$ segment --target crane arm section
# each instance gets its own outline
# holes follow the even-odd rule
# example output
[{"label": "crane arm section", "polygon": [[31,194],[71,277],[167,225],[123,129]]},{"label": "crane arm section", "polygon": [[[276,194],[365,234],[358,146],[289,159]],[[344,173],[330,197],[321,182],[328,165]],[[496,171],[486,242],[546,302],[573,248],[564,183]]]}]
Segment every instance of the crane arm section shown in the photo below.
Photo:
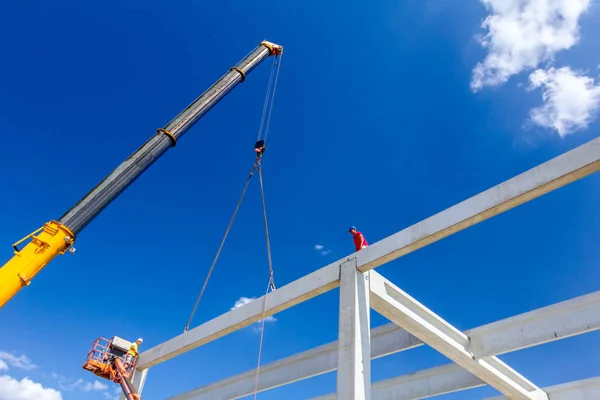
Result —
[{"label": "crane arm section", "polygon": [[163,128],[159,128],[153,136],[103,180],[57,221],[50,221],[41,228],[20,242],[31,239],[20,251],[16,245],[14,256],[0,270],[0,308],[4,306],[21,288],[30,284],[31,279],[45,267],[53,258],[66,252],[74,242],[77,235],[104,209],[170,148],[201,118],[248,75],[257,65],[272,55],[279,56],[283,50],[281,46],[265,41],[260,45],[222,77]]}]

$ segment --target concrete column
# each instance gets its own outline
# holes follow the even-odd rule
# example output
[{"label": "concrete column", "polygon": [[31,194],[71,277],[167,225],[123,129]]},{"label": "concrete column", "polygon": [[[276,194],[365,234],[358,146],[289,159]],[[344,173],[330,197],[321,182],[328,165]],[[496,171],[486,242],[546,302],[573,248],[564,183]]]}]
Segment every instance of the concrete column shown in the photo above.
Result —
[{"label": "concrete column", "polygon": [[[141,396],[144,384],[145,384],[146,379],[149,369],[139,370],[136,369],[133,374],[133,376],[131,380],[131,382],[133,386],[139,395]],[[121,394],[119,400],[127,400],[124,394]]]},{"label": "concrete column", "polygon": [[369,272],[362,273],[356,269],[356,259],[355,258],[340,265],[340,300],[339,323],[337,386],[337,398],[347,400],[371,400],[370,347],[370,327]]}]

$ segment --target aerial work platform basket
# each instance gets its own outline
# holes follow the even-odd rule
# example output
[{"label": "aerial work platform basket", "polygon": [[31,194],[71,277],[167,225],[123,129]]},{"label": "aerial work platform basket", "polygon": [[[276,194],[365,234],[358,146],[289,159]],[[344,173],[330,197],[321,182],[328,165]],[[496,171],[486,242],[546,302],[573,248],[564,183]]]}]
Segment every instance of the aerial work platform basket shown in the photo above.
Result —
[{"label": "aerial work platform basket", "polygon": [[115,336],[110,339],[98,338],[93,344],[87,355],[83,368],[93,373],[98,377],[112,381],[120,385],[125,395],[128,400],[140,400],[141,398],[136,392],[130,381],[130,378],[134,370],[134,366],[137,360],[137,355],[129,360],[126,359],[127,352],[131,346],[130,342]]},{"label": "aerial work platform basket", "polygon": [[119,360],[123,368],[122,373],[128,379],[133,371],[133,367],[137,359],[137,356],[130,361],[132,362],[126,362],[125,357],[131,343],[125,340],[115,336],[109,340],[105,338],[98,338],[93,344],[87,355],[83,368],[93,373],[99,377],[119,383],[118,378],[115,373],[115,361]]}]

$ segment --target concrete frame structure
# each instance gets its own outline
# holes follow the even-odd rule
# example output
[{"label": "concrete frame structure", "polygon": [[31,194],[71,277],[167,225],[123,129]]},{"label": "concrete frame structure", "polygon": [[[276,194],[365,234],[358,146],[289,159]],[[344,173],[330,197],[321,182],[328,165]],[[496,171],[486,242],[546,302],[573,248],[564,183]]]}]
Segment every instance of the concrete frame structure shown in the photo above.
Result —
[{"label": "concrete frame structure", "polygon": [[[541,389],[495,356],[600,329],[600,291],[552,305],[467,331],[461,332],[375,271],[377,267],[441,239],[598,171],[600,167],[600,137],[570,151],[384,239],[284,286],[268,295],[266,315],[270,316],[340,286],[339,325],[338,341],[261,366],[258,390],[263,391],[332,371],[337,369],[337,393],[319,397],[312,400],[401,400],[420,399],[486,385],[492,386],[505,396],[492,399],[563,400],[591,400],[600,398],[600,376]],[[133,382],[140,392],[143,387],[149,368],[259,321],[262,316],[264,296],[141,353]],[[371,383],[370,360],[414,348],[426,344],[449,358],[453,363],[382,381]],[[175,396],[168,400],[215,400],[238,399],[254,393],[255,369]],[[369,312],[371,307],[393,322],[370,330]]]}]

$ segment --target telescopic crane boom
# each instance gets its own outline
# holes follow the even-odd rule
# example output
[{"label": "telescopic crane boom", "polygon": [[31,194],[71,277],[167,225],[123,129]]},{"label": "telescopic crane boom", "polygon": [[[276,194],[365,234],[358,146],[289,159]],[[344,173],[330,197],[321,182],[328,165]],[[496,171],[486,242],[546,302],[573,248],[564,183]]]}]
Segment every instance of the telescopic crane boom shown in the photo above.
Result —
[{"label": "telescopic crane boom", "polygon": [[[0,270],[0,309],[25,286],[29,285],[32,279],[56,256],[64,254],[67,250],[74,252],[73,244],[78,234],[103,210],[163,154],[171,147],[175,146],[178,141],[188,130],[239,83],[244,81],[247,75],[260,63],[271,56],[278,56],[283,52],[283,47],[264,40],[259,46],[221,78],[163,128],[159,128],[155,134],[57,221],[53,220],[13,245],[14,255]],[[18,246],[30,240],[21,250]]]}]

